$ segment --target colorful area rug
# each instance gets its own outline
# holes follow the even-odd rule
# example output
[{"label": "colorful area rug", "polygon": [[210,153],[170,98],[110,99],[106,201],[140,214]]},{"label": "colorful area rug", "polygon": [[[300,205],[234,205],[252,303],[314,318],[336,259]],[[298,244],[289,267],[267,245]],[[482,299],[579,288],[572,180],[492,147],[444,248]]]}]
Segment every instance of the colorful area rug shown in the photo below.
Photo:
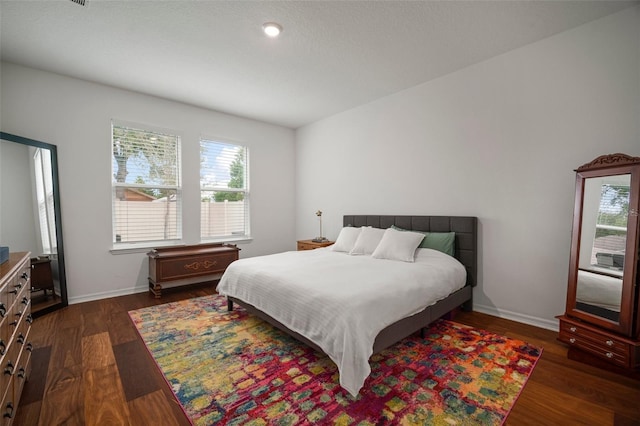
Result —
[{"label": "colorful area rug", "polygon": [[356,399],[339,386],[337,366],[326,356],[313,350],[239,308],[227,313],[225,298],[215,295],[140,309],[129,313],[141,336],[191,422],[198,425],[386,425],[502,425],[541,355],[541,349],[523,342],[441,319],[430,327],[425,337],[411,336],[370,359],[372,372]]}]

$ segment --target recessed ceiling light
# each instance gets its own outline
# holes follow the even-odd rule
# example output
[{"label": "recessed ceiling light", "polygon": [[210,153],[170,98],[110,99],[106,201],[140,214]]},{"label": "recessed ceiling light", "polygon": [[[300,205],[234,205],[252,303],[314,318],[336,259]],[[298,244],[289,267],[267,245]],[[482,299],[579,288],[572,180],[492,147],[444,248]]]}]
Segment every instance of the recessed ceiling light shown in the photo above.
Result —
[{"label": "recessed ceiling light", "polygon": [[272,37],[276,37],[280,34],[282,30],[282,26],[277,23],[273,22],[268,22],[263,24],[263,30],[267,36]]}]

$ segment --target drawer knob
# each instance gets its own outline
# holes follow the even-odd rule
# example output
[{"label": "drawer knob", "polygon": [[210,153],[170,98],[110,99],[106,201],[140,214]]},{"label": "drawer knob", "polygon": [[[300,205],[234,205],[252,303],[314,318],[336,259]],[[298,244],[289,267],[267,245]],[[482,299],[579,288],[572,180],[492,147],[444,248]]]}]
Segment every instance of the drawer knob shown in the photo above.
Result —
[{"label": "drawer knob", "polygon": [[576,332],[577,330],[577,328],[572,326],[569,330],[572,332]]},{"label": "drawer knob", "polygon": [[12,362],[10,361],[8,361],[7,365],[4,370],[4,374],[9,376],[13,375],[14,369],[15,368]]},{"label": "drawer knob", "polygon": [[608,352],[604,355],[606,355],[606,357],[610,359],[613,358],[614,355],[612,354],[614,353]]},{"label": "drawer knob", "polygon": [[26,272],[23,272],[22,276],[21,274],[21,278],[25,279],[26,281],[29,277],[28,274]]},{"label": "drawer knob", "polygon": [[608,340],[604,343],[606,343],[606,345],[610,347],[614,345],[614,342],[612,340]]},{"label": "drawer knob", "polygon": [[574,338],[570,338],[569,341],[572,345],[573,344],[576,342],[576,339]]},{"label": "drawer knob", "polygon": [[7,310],[4,304],[2,303],[0,303],[0,317],[5,317],[6,315]]},{"label": "drawer knob", "polygon": [[12,403],[10,402],[8,402],[5,407],[5,412],[3,415],[4,418],[13,418],[14,412],[14,407]]}]

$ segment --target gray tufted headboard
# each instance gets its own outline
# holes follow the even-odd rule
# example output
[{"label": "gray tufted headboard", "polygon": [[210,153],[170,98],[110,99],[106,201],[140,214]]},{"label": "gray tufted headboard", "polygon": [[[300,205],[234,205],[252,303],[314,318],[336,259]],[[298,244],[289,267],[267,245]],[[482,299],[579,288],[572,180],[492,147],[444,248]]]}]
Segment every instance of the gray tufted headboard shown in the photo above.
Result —
[{"label": "gray tufted headboard", "polygon": [[467,268],[467,285],[475,286],[477,282],[477,217],[461,216],[403,216],[381,215],[344,215],[343,220],[343,226],[352,226],[356,227],[369,226],[385,229],[394,226],[408,230],[431,232],[455,232],[455,257]]}]

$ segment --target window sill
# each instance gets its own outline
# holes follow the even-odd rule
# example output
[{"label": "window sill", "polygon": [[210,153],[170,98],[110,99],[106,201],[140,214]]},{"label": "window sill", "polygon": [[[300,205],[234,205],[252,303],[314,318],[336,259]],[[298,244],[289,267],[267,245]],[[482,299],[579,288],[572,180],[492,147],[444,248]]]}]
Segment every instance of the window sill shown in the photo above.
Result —
[{"label": "window sill", "polygon": [[[142,244],[129,244],[113,247],[109,250],[111,254],[115,255],[141,253],[145,253],[155,248],[166,247],[183,246],[188,244],[182,242],[160,242],[153,244],[146,243]],[[250,237],[239,237],[237,238],[213,239],[201,240],[199,244],[224,243],[229,243],[233,244],[238,243],[248,243],[254,240]]]},{"label": "window sill", "polygon": [[253,241],[253,238],[245,236],[241,237],[235,237],[219,239],[218,238],[204,239],[200,241],[200,244],[223,243],[228,243],[233,244],[237,243],[241,244],[245,243],[249,243]]},{"label": "window sill", "polygon": [[168,247],[184,245],[186,244],[183,242],[159,242],[154,244],[146,243],[140,243],[124,244],[113,247],[109,250],[111,254],[118,255],[123,254],[140,253],[147,252],[155,248],[160,247]]}]

